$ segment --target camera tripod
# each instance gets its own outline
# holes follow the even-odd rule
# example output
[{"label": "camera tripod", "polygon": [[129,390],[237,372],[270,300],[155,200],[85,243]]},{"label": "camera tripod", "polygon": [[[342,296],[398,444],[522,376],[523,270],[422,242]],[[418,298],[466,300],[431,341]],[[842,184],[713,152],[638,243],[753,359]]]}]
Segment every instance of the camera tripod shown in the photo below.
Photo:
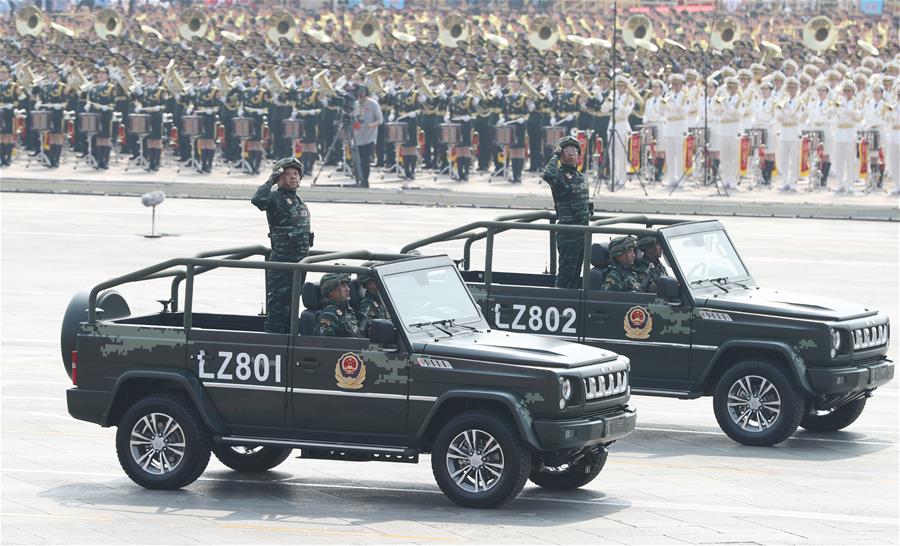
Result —
[{"label": "camera tripod", "polygon": [[[330,155],[340,141],[342,151],[346,140],[341,136],[349,134],[349,144],[351,152],[352,170],[345,160],[345,154],[342,153],[339,165],[335,172],[351,177],[358,186],[362,180],[362,173],[357,144],[353,136],[352,119],[342,114],[338,128],[332,141],[324,154],[324,158],[330,157]],[[316,187],[316,183],[324,168],[325,164],[323,160],[311,184]]]}]

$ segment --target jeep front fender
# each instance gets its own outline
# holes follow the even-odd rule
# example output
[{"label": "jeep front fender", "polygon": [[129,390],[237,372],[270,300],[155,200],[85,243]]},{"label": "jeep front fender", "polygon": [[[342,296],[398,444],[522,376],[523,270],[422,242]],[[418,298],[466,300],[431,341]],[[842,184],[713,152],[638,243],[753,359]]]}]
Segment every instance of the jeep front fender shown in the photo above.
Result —
[{"label": "jeep front fender", "polygon": [[719,346],[709,364],[697,383],[699,385],[705,385],[711,373],[719,368],[722,360],[729,351],[738,350],[755,351],[774,351],[782,357],[796,383],[807,393],[814,394],[814,390],[806,375],[806,365],[801,355],[790,345],[781,341],[749,339],[734,339],[726,342]]}]

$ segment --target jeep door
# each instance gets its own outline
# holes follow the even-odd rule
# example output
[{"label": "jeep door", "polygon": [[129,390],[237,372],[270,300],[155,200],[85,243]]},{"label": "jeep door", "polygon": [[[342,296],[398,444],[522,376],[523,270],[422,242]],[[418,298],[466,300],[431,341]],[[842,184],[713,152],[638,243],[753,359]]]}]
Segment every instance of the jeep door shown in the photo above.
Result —
[{"label": "jeep door", "polygon": [[294,339],[292,358],[294,370],[291,393],[291,403],[294,425],[324,440],[343,442],[352,441],[369,444],[385,442],[385,435],[397,435],[398,439],[406,432],[409,358],[407,354],[387,349],[364,338],[342,338],[302,335]]},{"label": "jeep door", "polygon": [[226,424],[259,427],[282,427],[286,421],[286,398],[290,380],[290,368],[287,364],[288,335],[267,333],[256,331],[245,331],[192,327],[188,336],[188,366],[198,376],[218,413]]}]

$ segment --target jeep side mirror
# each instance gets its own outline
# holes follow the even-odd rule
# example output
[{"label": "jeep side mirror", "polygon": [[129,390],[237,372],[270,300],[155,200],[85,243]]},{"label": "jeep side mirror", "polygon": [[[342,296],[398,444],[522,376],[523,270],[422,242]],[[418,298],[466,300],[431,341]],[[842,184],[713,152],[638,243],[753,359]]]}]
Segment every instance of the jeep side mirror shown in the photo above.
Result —
[{"label": "jeep side mirror", "polygon": [[390,320],[380,319],[374,319],[369,322],[369,339],[374,343],[385,345],[395,344],[397,337],[397,332],[395,326]]},{"label": "jeep side mirror", "polygon": [[669,300],[678,299],[680,296],[680,290],[678,282],[676,279],[670,276],[659,276],[655,282],[658,296],[664,299]]}]

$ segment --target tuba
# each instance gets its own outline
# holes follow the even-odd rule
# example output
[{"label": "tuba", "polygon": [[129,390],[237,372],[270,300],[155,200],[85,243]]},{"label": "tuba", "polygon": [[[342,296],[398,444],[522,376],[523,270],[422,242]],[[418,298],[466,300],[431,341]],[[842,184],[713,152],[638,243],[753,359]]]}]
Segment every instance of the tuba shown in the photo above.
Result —
[{"label": "tuba", "polygon": [[121,14],[110,8],[104,9],[95,17],[93,27],[96,34],[101,40],[105,40],[111,37],[116,37],[121,35],[124,31],[124,19]]},{"label": "tuba", "polygon": [[734,43],[740,38],[741,30],[737,22],[729,16],[716,21],[713,25],[710,42],[712,47],[717,50],[734,49]]},{"label": "tuba", "polygon": [[46,18],[44,12],[40,9],[34,6],[27,6],[20,9],[16,14],[15,25],[18,34],[22,36],[37,36],[41,34],[46,24]]},{"label": "tuba", "polygon": [[630,16],[626,21],[623,33],[623,38],[626,45],[633,48],[637,48],[636,40],[640,39],[650,41],[652,40],[654,33],[652,22],[647,16],[639,14]]},{"label": "tuba", "polygon": [[821,52],[829,49],[835,44],[837,37],[837,32],[831,19],[825,16],[817,16],[806,23],[802,30],[802,38],[805,46],[817,52]]},{"label": "tuba", "polygon": [[268,29],[266,34],[270,41],[277,45],[282,38],[290,42],[294,41],[298,31],[298,25],[294,16],[288,12],[283,10],[277,11],[268,18]]},{"label": "tuba", "polygon": [[189,42],[195,39],[200,39],[206,36],[209,26],[207,16],[199,8],[189,8],[181,14],[177,27],[177,32],[184,40]]},{"label": "tuba", "polygon": [[547,50],[553,48],[559,39],[559,35],[554,22],[550,17],[544,16],[538,16],[530,23],[527,35],[528,40],[531,46],[538,50]]},{"label": "tuba", "polygon": [[354,43],[361,47],[367,47],[374,44],[380,47],[382,36],[382,29],[381,25],[377,20],[374,15],[368,14],[364,14],[353,19],[351,27],[351,37]]},{"label": "tuba", "polygon": [[454,14],[450,14],[441,19],[438,23],[438,40],[440,44],[446,47],[453,48],[457,47],[459,41],[468,41],[469,31],[465,18],[459,15]]}]

